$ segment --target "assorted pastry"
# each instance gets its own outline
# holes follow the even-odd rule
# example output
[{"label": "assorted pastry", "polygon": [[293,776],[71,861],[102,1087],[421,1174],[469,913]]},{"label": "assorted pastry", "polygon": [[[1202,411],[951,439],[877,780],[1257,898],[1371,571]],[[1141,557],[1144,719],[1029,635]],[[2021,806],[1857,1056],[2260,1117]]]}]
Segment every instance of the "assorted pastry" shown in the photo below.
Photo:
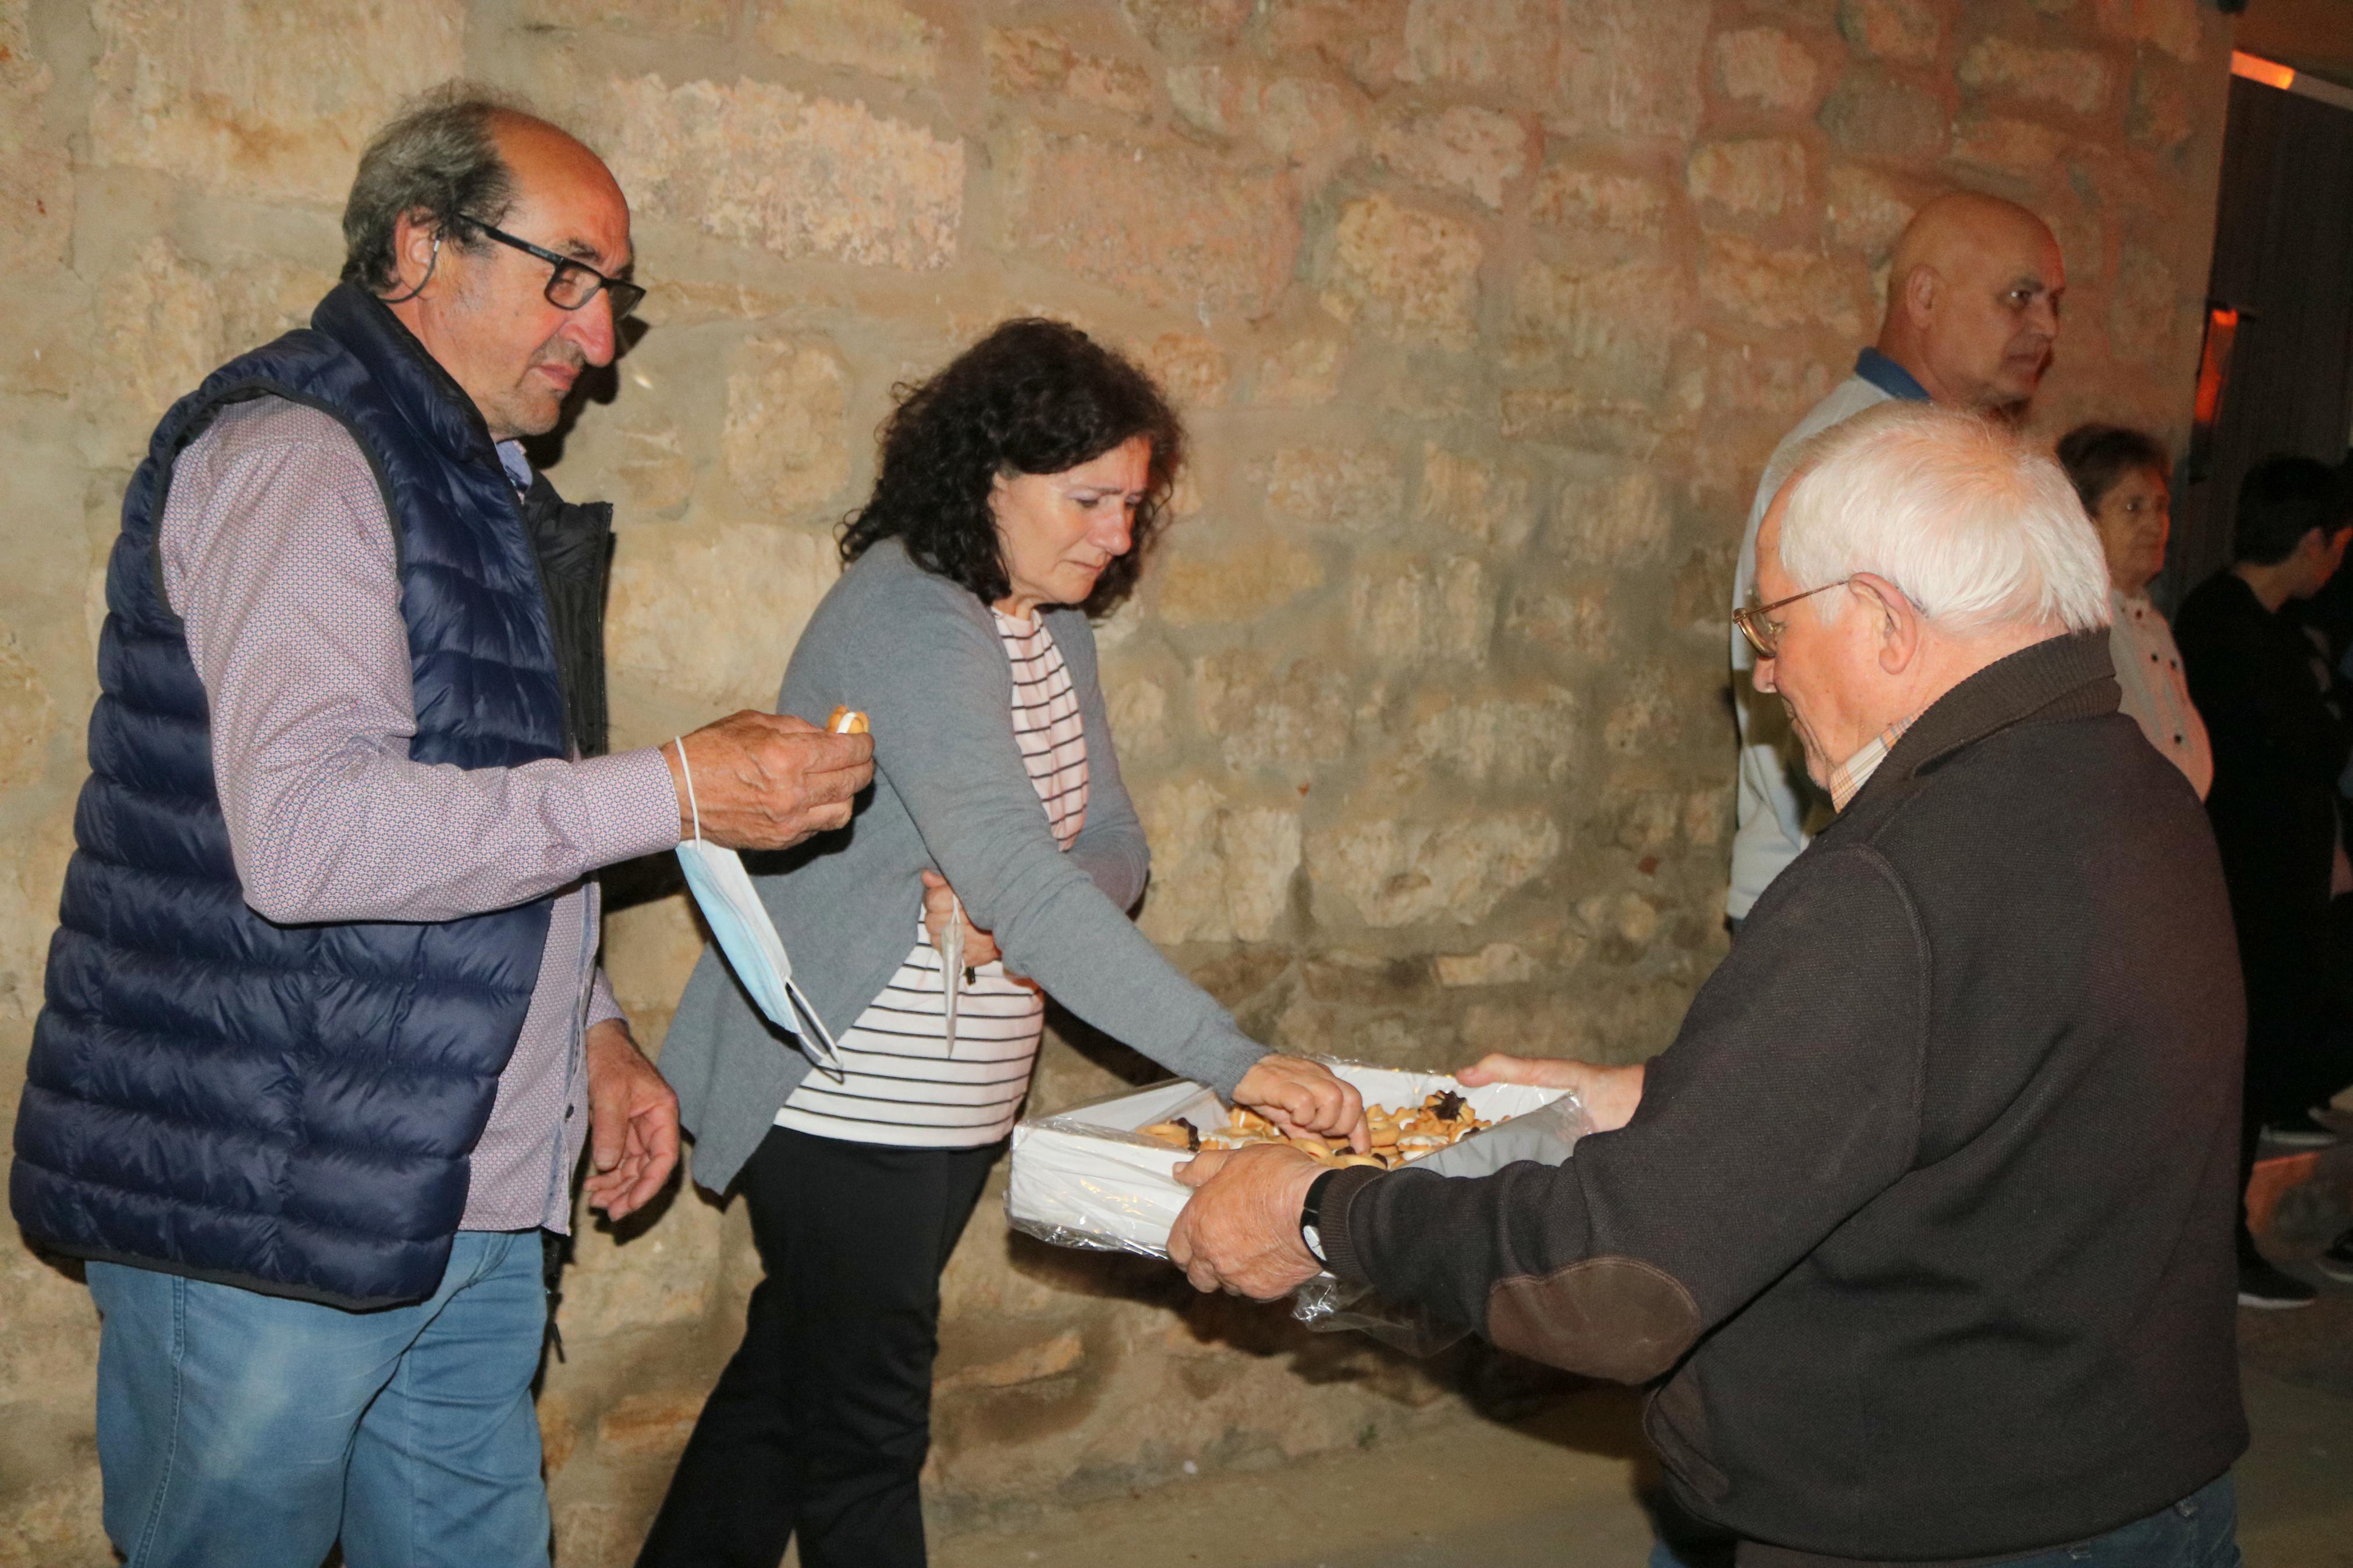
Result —
[{"label": "assorted pastry", "polygon": [[1366,1107],[1366,1123],[1372,1148],[1369,1153],[1357,1153],[1345,1142],[1302,1134],[1286,1134],[1263,1117],[1238,1106],[1228,1112],[1221,1125],[1206,1131],[1187,1118],[1176,1118],[1136,1129],[1141,1136],[1189,1152],[1238,1149],[1258,1144],[1287,1144],[1308,1154],[1320,1164],[1335,1168],[1359,1166],[1392,1169],[1451,1145],[1494,1124],[1477,1116],[1462,1095],[1451,1089],[1430,1093],[1419,1105],[1408,1108]]}]

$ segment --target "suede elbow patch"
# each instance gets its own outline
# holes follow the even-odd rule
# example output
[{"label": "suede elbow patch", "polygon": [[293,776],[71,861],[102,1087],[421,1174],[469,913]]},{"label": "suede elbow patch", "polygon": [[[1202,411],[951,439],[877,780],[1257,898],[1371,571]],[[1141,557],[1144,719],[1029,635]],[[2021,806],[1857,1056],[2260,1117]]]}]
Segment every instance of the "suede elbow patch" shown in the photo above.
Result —
[{"label": "suede elbow patch", "polygon": [[1500,1348],[1579,1374],[1630,1384],[1642,1383],[1667,1373],[1696,1340],[1703,1323],[1696,1304],[1684,1284],[1652,1264],[1621,1255],[1584,1259],[1542,1277],[1516,1276],[1499,1280],[1490,1290],[1488,1337]]}]

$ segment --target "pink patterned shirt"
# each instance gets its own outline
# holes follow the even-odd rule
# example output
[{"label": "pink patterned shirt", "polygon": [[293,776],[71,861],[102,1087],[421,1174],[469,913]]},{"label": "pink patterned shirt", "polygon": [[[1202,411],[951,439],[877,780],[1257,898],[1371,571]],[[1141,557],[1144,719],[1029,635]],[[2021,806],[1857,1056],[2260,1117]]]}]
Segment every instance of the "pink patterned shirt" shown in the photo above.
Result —
[{"label": "pink patterned shirt", "polygon": [[658,751],[475,771],[409,761],[414,695],[392,530],[378,487],[358,446],[340,423],[315,410],[269,397],[231,406],[180,456],[160,529],[163,579],[209,700],[216,785],[248,905],[279,922],[448,921],[557,894],[535,990],[486,1129],[473,1153],[463,1228],[569,1230],[571,1176],[587,1131],[582,1037],[586,1025],[620,1015],[597,964],[597,868],[673,847],[679,836],[675,787]]}]

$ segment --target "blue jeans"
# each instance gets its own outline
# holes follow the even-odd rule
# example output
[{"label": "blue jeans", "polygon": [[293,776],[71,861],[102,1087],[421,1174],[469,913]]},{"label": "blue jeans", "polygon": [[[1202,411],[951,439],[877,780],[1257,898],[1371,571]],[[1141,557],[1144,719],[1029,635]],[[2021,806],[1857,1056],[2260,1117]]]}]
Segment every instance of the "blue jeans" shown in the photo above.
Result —
[{"label": "blue jeans", "polygon": [[357,1313],[121,1265],[90,1263],[87,1282],[103,1316],[98,1378],[98,1436],[107,1532],[132,1568],[316,1568],[340,1536],[349,1568],[526,1568],[549,1563],[550,1520],[531,1390],[546,1324],[540,1232],[460,1231],[439,1289],[417,1305]]},{"label": "blue jeans", "polygon": [[2232,1474],[2228,1472],[2179,1501],[2101,1536],[2068,1545],[2055,1547],[2002,1564],[2002,1568],[2241,1568],[2242,1559],[2236,1542],[2235,1489]]},{"label": "blue jeans", "polygon": [[[2000,1562],[2000,1568],[2242,1568],[2242,1560],[2236,1541],[2235,1489],[2229,1471],[2179,1502],[2098,1537]],[[1654,1543],[1648,1568],[1687,1568],[1689,1553],[1662,1540]]]}]

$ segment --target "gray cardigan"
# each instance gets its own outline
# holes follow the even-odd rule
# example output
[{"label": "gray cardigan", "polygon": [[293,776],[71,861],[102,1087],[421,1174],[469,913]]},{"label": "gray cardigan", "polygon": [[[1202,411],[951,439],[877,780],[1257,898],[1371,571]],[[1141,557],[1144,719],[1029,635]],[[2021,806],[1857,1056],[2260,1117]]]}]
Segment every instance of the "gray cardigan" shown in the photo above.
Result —
[{"label": "gray cardigan", "polygon": [[[755,882],[793,960],[795,974],[830,1031],[847,1030],[906,957],[922,900],[921,871],[936,868],[960,896],[975,925],[992,933],[1010,970],[1031,977],[1070,1011],[1172,1069],[1228,1094],[1266,1049],[1240,1032],[1227,1010],[1174,969],[1124,914],[1144,893],[1149,852],[1113,753],[1090,626],[1079,610],[1049,609],[1045,619],[1068,667],[1085,727],[1091,792],[1083,829],[1066,854],[1057,845],[1010,727],[1011,671],[989,610],[967,589],[913,563],[896,540],[877,543],[835,583],[813,615],[788,664],[778,710],[821,724],[838,703],[867,711],[875,741],[876,782],[849,826],[780,855],[750,858]],[[718,952],[706,946],[681,998],[659,1061],[696,1142],[695,1180],[714,1191],[725,1191],[810,1066],[791,1040],[757,1013]]]}]

